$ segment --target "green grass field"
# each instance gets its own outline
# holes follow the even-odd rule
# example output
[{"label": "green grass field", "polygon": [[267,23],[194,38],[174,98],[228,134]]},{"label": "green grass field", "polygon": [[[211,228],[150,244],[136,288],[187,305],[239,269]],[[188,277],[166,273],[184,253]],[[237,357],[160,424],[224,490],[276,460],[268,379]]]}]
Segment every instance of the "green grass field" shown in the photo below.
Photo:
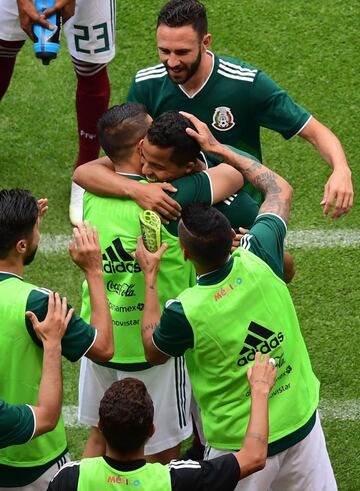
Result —
[{"label": "green grass field", "polygon": [[[275,2],[268,0],[205,0],[209,16],[210,32],[214,35],[213,50],[219,54],[237,57],[265,70],[299,102],[336,133],[342,141],[353,171],[355,190],[360,186],[358,169],[360,154],[357,126],[360,101],[358,75],[359,60],[357,20],[359,16],[359,2],[286,0]],[[360,341],[359,247],[350,243],[345,247],[313,248],[310,242],[306,248],[292,249],[298,271],[291,289],[315,371],[321,382],[321,395],[324,416],[323,424],[340,491],[359,491],[360,417],[360,391],[357,348]],[[77,148],[74,103],[75,78],[67,51],[64,44],[60,57],[47,68],[35,58],[30,41],[19,55],[12,83],[0,106],[0,187],[26,187],[39,197],[48,197],[50,209],[41,231],[50,234],[69,234],[71,230],[68,220],[68,204],[70,181]],[[337,222],[322,218],[320,202],[329,170],[309,144],[298,138],[288,144],[278,135],[266,130],[263,134],[263,151],[266,163],[289,180],[295,189],[290,231],[311,230],[326,231],[328,242],[338,230],[346,237],[350,230],[360,235],[360,218],[358,202],[349,215]],[[123,102],[135,70],[158,62],[155,43],[155,19],[162,2],[158,0],[143,0],[137,3],[118,1],[117,55],[109,68],[112,85],[112,103]],[[61,291],[79,309],[82,275],[64,252],[57,254],[39,253],[35,263],[27,269],[27,280]],[[77,405],[77,380],[78,366],[64,363],[65,405]],[[74,427],[68,429],[70,450],[75,458],[81,454],[87,429]]]}]

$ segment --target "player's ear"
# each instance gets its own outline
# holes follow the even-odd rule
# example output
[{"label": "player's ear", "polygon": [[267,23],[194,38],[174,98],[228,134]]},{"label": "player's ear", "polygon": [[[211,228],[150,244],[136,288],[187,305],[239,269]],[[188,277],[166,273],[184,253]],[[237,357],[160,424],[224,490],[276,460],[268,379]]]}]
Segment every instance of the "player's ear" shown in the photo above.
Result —
[{"label": "player's ear", "polygon": [[204,37],[202,43],[203,46],[205,50],[208,50],[211,44],[212,40],[212,35],[209,33],[207,33]]},{"label": "player's ear", "polygon": [[17,253],[21,255],[23,255],[27,250],[29,241],[26,239],[20,239],[16,244],[15,248]]},{"label": "player's ear", "polygon": [[138,151],[141,156],[142,145],[143,146],[144,139],[142,139],[138,142],[137,147]]},{"label": "player's ear", "polygon": [[153,436],[156,431],[156,427],[154,423],[153,422],[151,429],[150,428],[149,438]]},{"label": "player's ear", "polygon": [[192,162],[188,162],[185,167],[185,172],[187,175],[193,173],[195,171],[196,163],[197,162],[190,161]]}]

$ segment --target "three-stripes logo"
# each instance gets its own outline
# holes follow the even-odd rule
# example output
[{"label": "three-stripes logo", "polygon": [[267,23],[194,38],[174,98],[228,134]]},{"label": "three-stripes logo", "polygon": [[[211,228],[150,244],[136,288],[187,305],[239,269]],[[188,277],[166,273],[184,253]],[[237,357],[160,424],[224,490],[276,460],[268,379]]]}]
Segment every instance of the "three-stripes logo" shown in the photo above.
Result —
[{"label": "three-stripes logo", "polygon": [[280,345],[284,339],[284,335],[280,332],[276,333],[255,322],[250,322],[248,329],[248,333],[244,342],[244,346],[239,353],[240,357],[237,362],[238,366],[242,367],[255,359],[255,354],[258,350],[263,354],[269,353]]},{"label": "three-stripes logo", "polygon": [[104,253],[102,256],[104,263],[103,268],[104,272],[112,274],[117,273],[121,273],[126,271],[130,273],[137,273],[142,271],[139,265],[129,253],[125,250],[123,246],[120,238],[119,237],[113,240],[111,245],[106,248]]}]

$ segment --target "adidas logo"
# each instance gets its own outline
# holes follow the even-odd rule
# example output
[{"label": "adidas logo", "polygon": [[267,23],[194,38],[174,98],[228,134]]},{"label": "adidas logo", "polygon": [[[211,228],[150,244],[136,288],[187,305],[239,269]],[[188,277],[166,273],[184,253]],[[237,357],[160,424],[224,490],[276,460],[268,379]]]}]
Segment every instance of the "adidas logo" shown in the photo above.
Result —
[{"label": "adidas logo", "polygon": [[120,238],[119,237],[114,240],[110,246],[106,248],[104,253],[102,256],[104,262],[103,267],[104,272],[112,274],[117,273],[121,273],[126,271],[130,273],[137,273],[142,271],[139,265],[129,253],[125,250],[123,246]]},{"label": "adidas logo", "polygon": [[239,353],[240,357],[237,362],[238,366],[242,367],[255,359],[255,354],[258,350],[263,354],[269,353],[280,345],[284,339],[284,335],[280,332],[276,334],[272,331],[254,322],[251,322],[248,328],[248,334],[245,339],[244,343],[245,345]]}]

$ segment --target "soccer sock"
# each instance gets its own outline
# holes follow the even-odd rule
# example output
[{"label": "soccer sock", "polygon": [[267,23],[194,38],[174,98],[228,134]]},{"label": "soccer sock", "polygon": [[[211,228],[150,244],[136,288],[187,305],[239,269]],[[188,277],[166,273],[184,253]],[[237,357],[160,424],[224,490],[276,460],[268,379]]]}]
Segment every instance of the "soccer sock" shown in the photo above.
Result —
[{"label": "soccer sock", "polygon": [[110,84],[105,64],[92,64],[80,61],[72,58],[78,81],[76,96],[76,105],[79,139],[79,152],[77,160],[76,167],[91,160],[98,158],[100,147],[97,135],[97,122],[101,115],[107,110],[110,96]]},{"label": "soccer sock", "polygon": [[18,53],[22,47],[25,41],[6,41],[0,39],[0,101],[6,92],[10,82],[16,61],[16,57]]}]

